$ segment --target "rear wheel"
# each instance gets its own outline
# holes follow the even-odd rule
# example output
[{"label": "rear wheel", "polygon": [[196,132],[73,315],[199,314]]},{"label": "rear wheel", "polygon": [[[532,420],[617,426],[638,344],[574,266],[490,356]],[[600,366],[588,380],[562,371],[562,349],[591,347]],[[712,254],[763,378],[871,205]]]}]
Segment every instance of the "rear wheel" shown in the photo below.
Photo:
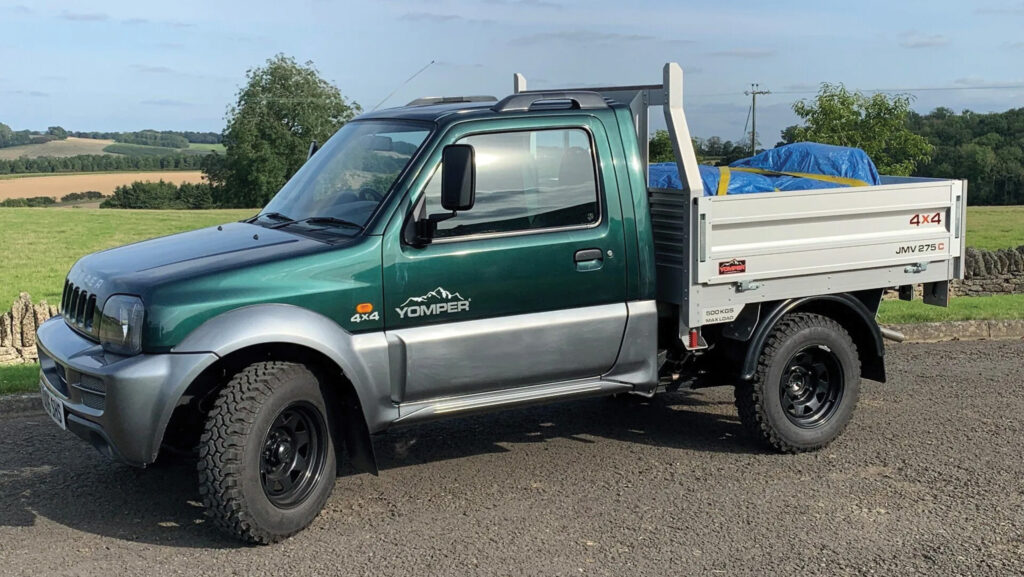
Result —
[{"label": "rear wheel", "polygon": [[741,420],[753,436],[774,449],[785,452],[803,452],[822,448],[839,436],[850,421],[859,396],[860,384],[860,364],[856,347],[849,335],[836,321],[820,315],[808,313],[795,313],[784,316],[773,330],[759,358],[757,370],[752,381],[739,384],[736,389],[736,403]]},{"label": "rear wheel", "polygon": [[308,526],[320,511],[332,491],[335,480],[336,460],[328,415],[317,377],[306,367],[299,364],[279,362],[263,362],[250,365],[234,377],[220,393],[207,419],[199,448],[198,466],[201,494],[208,512],[219,527],[248,542],[264,544],[280,541]]}]

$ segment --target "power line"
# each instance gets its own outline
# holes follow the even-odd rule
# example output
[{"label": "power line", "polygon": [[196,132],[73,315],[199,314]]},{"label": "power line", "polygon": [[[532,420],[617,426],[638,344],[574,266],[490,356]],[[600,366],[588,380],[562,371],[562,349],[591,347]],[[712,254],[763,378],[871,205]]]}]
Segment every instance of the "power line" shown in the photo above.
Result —
[{"label": "power line", "polygon": [[[853,90],[866,93],[903,93],[984,90],[1024,90],[1024,84],[1003,84],[1001,85],[959,86],[937,87],[897,88],[855,89]],[[749,95],[749,91],[742,92],[702,93],[690,94],[686,97],[704,98]],[[801,89],[799,90],[785,90],[772,92],[778,95],[793,95],[818,94],[818,89]]]}]

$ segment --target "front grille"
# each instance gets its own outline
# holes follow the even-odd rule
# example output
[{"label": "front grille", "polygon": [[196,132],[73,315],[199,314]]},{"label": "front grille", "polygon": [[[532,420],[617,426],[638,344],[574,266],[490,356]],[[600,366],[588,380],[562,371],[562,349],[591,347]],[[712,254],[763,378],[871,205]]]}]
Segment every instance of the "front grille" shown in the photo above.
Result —
[{"label": "front grille", "polygon": [[103,395],[93,393],[80,389],[80,395],[83,404],[88,407],[100,411],[105,411],[105,396]]},{"label": "front grille", "polygon": [[61,313],[68,325],[79,331],[94,336],[96,325],[95,320],[97,299],[95,294],[91,294],[81,288],[76,286],[68,280],[65,284],[61,302]]}]

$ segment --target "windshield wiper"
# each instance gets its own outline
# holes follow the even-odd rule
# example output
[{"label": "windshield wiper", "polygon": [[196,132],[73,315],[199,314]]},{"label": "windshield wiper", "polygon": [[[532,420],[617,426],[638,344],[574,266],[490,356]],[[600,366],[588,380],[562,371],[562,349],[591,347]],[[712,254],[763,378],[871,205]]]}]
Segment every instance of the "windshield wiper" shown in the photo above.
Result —
[{"label": "windshield wiper", "polygon": [[356,228],[360,231],[366,230],[364,226],[354,222],[330,216],[315,216],[296,221],[286,224],[296,224],[300,223],[307,224],[325,224],[351,227]]},{"label": "windshield wiper", "polygon": [[262,217],[278,221],[282,221],[287,223],[294,222],[294,220],[286,215],[281,213],[272,211],[272,212],[261,213],[256,215],[245,221],[245,222],[250,223],[256,222],[258,220]]}]

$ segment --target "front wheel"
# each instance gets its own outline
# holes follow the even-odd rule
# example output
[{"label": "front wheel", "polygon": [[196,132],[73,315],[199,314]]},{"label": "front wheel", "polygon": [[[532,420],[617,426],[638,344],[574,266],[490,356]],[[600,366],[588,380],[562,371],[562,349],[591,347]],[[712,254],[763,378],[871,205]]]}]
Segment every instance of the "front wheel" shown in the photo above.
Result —
[{"label": "front wheel", "polygon": [[201,494],[208,512],[218,526],[233,535],[251,543],[268,544],[287,538],[308,526],[318,514],[331,493],[335,481],[336,460],[327,411],[317,377],[306,367],[299,364],[279,362],[261,362],[250,365],[233,377],[220,393],[207,419],[200,443],[198,468]]},{"label": "front wheel", "polygon": [[848,424],[858,400],[860,388],[860,363],[856,347],[849,335],[835,320],[812,313],[793,313],[783,317],[772,331],[760,356],[754,379],[736,386],[736,403],[741,421],[754,437],[770,447],[783,452],[803,452],[822,448],[839,436]]}]

